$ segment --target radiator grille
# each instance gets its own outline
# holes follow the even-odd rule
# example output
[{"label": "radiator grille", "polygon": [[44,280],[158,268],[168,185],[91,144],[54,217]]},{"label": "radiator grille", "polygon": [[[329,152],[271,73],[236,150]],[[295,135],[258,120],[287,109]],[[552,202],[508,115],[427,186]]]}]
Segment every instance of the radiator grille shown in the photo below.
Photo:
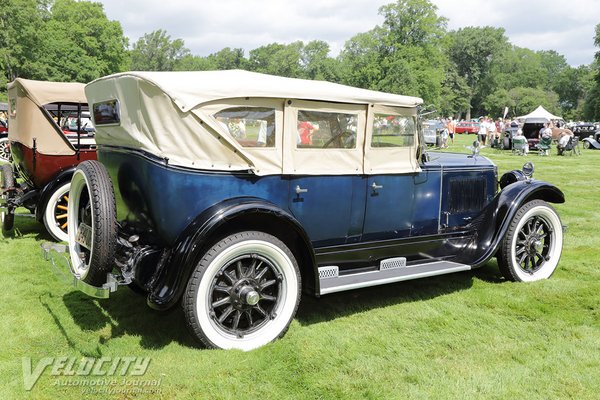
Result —
[{"label": "radiator grille", "polygon": [[470,211],[479,211],[486,205],[486,180],[483,178],[476,177],[474,178],[451,178],[449,184],[449,211],[452,213],[460,213]]}]

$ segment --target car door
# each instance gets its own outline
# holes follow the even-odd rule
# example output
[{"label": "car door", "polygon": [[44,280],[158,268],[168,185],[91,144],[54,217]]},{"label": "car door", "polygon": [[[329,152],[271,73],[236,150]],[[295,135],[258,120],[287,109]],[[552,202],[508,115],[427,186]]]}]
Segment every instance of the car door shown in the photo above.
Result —
[{"label": "car door", "polygon": [[301,223],[315,247],[327,246],[343,244],[352,240],[361,234],[364,209],[364,180],[359,176],[295,176],[290,178],[289,191],[289,208],[296,219]]},{"label": "car door", "polygon": [[360,105],[292,100],[287,100],[284,115],[285,124],[283,165],[285,173],[289,180],[289,209],[294,216],[304,227],[315,247],[338,245],[358,240],[361,236],[364,213],[365,185],[362,175],[363,167],[363,150],[366,115],[366,105]]},{"label": "car door", "polygon": [[376,106],[369,115],[365,159],[365,170],[369,173],[366,183],[366,203],[362,242],[407,238],[414,234],[428,234],[437,233],[439,216],[439,176],[427,170],[422,171],[416,159],[417,142],[415,109]]}]

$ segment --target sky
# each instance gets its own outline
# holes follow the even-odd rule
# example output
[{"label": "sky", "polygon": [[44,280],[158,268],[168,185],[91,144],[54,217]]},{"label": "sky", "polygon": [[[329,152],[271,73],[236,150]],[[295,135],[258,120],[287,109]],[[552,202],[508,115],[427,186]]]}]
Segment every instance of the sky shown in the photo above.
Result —
[{"label": "sky", "polygon": [[[297,41],[323,40],[329,43],[333,56],[337,55],[345,42],[357,33],[365,32],[382,23],[383,19],[378,13],[379,7],[394,2],[390,0],[126,0],[100,0],[109,19],[119,21],[131,45],[146,33],[162,28],[174,39],[181,38],[193,55],[206,56],[227,47],[244,49],[246,53],[255,48],[275,42],[286,43]],[[454,30],[468,26],[490,26],[504,28],[511,44],[535,50],[555,50],[566,57],[567,62],[573,66],[591,63],[596,51],[593,41],[595,27],[600,21],[600,0],[431,0],[438,8],[438,15],[448,18],[448,30]]]}]

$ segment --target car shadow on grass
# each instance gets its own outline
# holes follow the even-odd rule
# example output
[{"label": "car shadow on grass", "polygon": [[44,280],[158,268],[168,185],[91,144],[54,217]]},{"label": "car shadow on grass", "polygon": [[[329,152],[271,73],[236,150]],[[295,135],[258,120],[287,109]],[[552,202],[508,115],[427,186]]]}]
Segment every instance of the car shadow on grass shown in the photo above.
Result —
[{"label": "car shadow on grass", "polygon": [[140,346],[145,349],[160,349],[174,342],[186,347],[198,347],[196,343],[186,329],[183,313],[179,307],[175,306],[171,310],[161,312],[150,309],[146,304],[145,296],[137,294],[125,287],[121,287],[117,292],[111,294],[110,299],[94,299],[78,291],[73,291],[64,295],[62,299],[74,322],[83,331],[99,333],[98,345],[102,345],[117,338],[128,336],[140,337]]},{"label": "car shadow on grass", "polygon": [[505,281],[501,276],[494,261],[490,262],[481,268],[468,271],[395,283],[344,292],[336,293],[317,298],[304,294],[296,316],[297,320],[303,325],[308,325],[327,321],[374,309],[386,307],[392,305],[426,300],[471,288],[475,279],[491,283],[501,283]]},{"label": "car shadow on grass", "polygon": [[[77,291],[70,292],[64,295],[62,299],[74,322],[82,331],[97,332],[99,336],[97,348],[114,339],[126,336],[135,336],[140,338],[140,346],[145,349],[160,349],[174,342],[189,348],[203,348],[186,330],[184,316],[179,306],[174,307],[168,312],[158,312],[147,307],[145,297],[122,287],[108,299],[95,299]],[[303,326],[328,321],[373,309],[381,308],[400,303],[420,301],[469,289],[476,279],[492,283],[500,283],[504,281],[500,276],[494,263],[490,263],[481,269],[373,287],[328,295],[318,298],[308,295],[303,296],[296,318]],[[58,327],[72,347],[76,347],[57,317],[53,316]]]},{"label": "car shadow on grass", "polygon": [[18,213],[15,214],[14,227],[9,231],[3,231],[2,235],[4,239],[18,239],[35,233],[34,239],[44,241],[55,241],[46,230],[43,223],[38,222],[32,214]]}]

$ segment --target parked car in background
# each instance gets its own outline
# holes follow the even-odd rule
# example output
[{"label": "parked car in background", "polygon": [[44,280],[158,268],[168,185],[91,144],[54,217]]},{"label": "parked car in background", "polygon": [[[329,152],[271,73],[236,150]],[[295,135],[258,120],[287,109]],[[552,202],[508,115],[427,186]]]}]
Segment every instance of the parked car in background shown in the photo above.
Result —
[{"label": "parked car in background", "polygon": [[441,140],[440,133],[443,128],[442,123],[438,120],[433,119],[431,120],[422,121],[421,123],[424,140],[426,145],[440,147],[441,145]]},{"label": "parked car in background", "polygon": [[596,149],[600,150],[600,130],[598,130],[591,136],[589,136],[582,139],[583,143],[583,147],[586,149]]},{"label": "parked car in background", "polygon": [[10,159],[10,146],[8,136],[8,129],[5,121],[0,120],[0,162],[8,162]]},{"label": "parked car in background", "polygon": [[513,140],[514,136],[516,136],[519,129],[520,129],[518,125],[508,125],[508,126],[504,128],[503,132],[501,134],[501,145],[503,150],[512,150],[513,148]]},{"label": "parked car in background", "polygon": [[579,138],[580,142],[583,141],[584,138],[592,136],[597,130],[596,126],[592,123],[579,123],[579,124],[572,125],[571,130],[575,136]]},{"label": "parked car in background", "polygon": [[[69,201],[69,190],[71,178],[76,166],[82,161],[96,159],[95,140],[88,137],[88,132],[76,129],[84,125],[77,121],[88,107],[82,83],[45,82],[17,78],[8,85],[9,111],[9,132],[11,163],[2,165],[2,179],[0,189],[0,202],[3,231],[11,231],[14,225],[15,210],[19,207],[27,208],[42,223],[53,238],[60,241],[67,241],[67,205]],[[61,128],[66,118],[75,118],[75,130],[68,137]]]},{"label": "parked car in background", "polygon": [[552,184],[532,179],[533,165],[498,176],[497,167],[473,146],[473,155],[426,151],[418,131],[419,98],[372,91],[319,81],[300,80],[241,71],[211,71],[207,72],[129,72],[101,78],[85,86],[97,133],[99,161],[87,161],[78,166],[72,179],[68,215],[69,250],[74,285],[89,294],[105,298],[120,285],[131,285],[146,294],[149,307],[165,310],[181,304],[189,330],[206,347],[251,350],[283,336],[296,313],[302,292],[318,296],[347,290],[479,268],[495,256],[507,280],[526,282],[549,278],[559,263],[564,233],[559,216],[548,202],[564,203],[564,194]]},{"label": "parked car in background", "polygon": [[479,130],[479,124],[478,122],[470,121],[461,121],[456,124],[456,133],[461,134],[477,134]]}]

